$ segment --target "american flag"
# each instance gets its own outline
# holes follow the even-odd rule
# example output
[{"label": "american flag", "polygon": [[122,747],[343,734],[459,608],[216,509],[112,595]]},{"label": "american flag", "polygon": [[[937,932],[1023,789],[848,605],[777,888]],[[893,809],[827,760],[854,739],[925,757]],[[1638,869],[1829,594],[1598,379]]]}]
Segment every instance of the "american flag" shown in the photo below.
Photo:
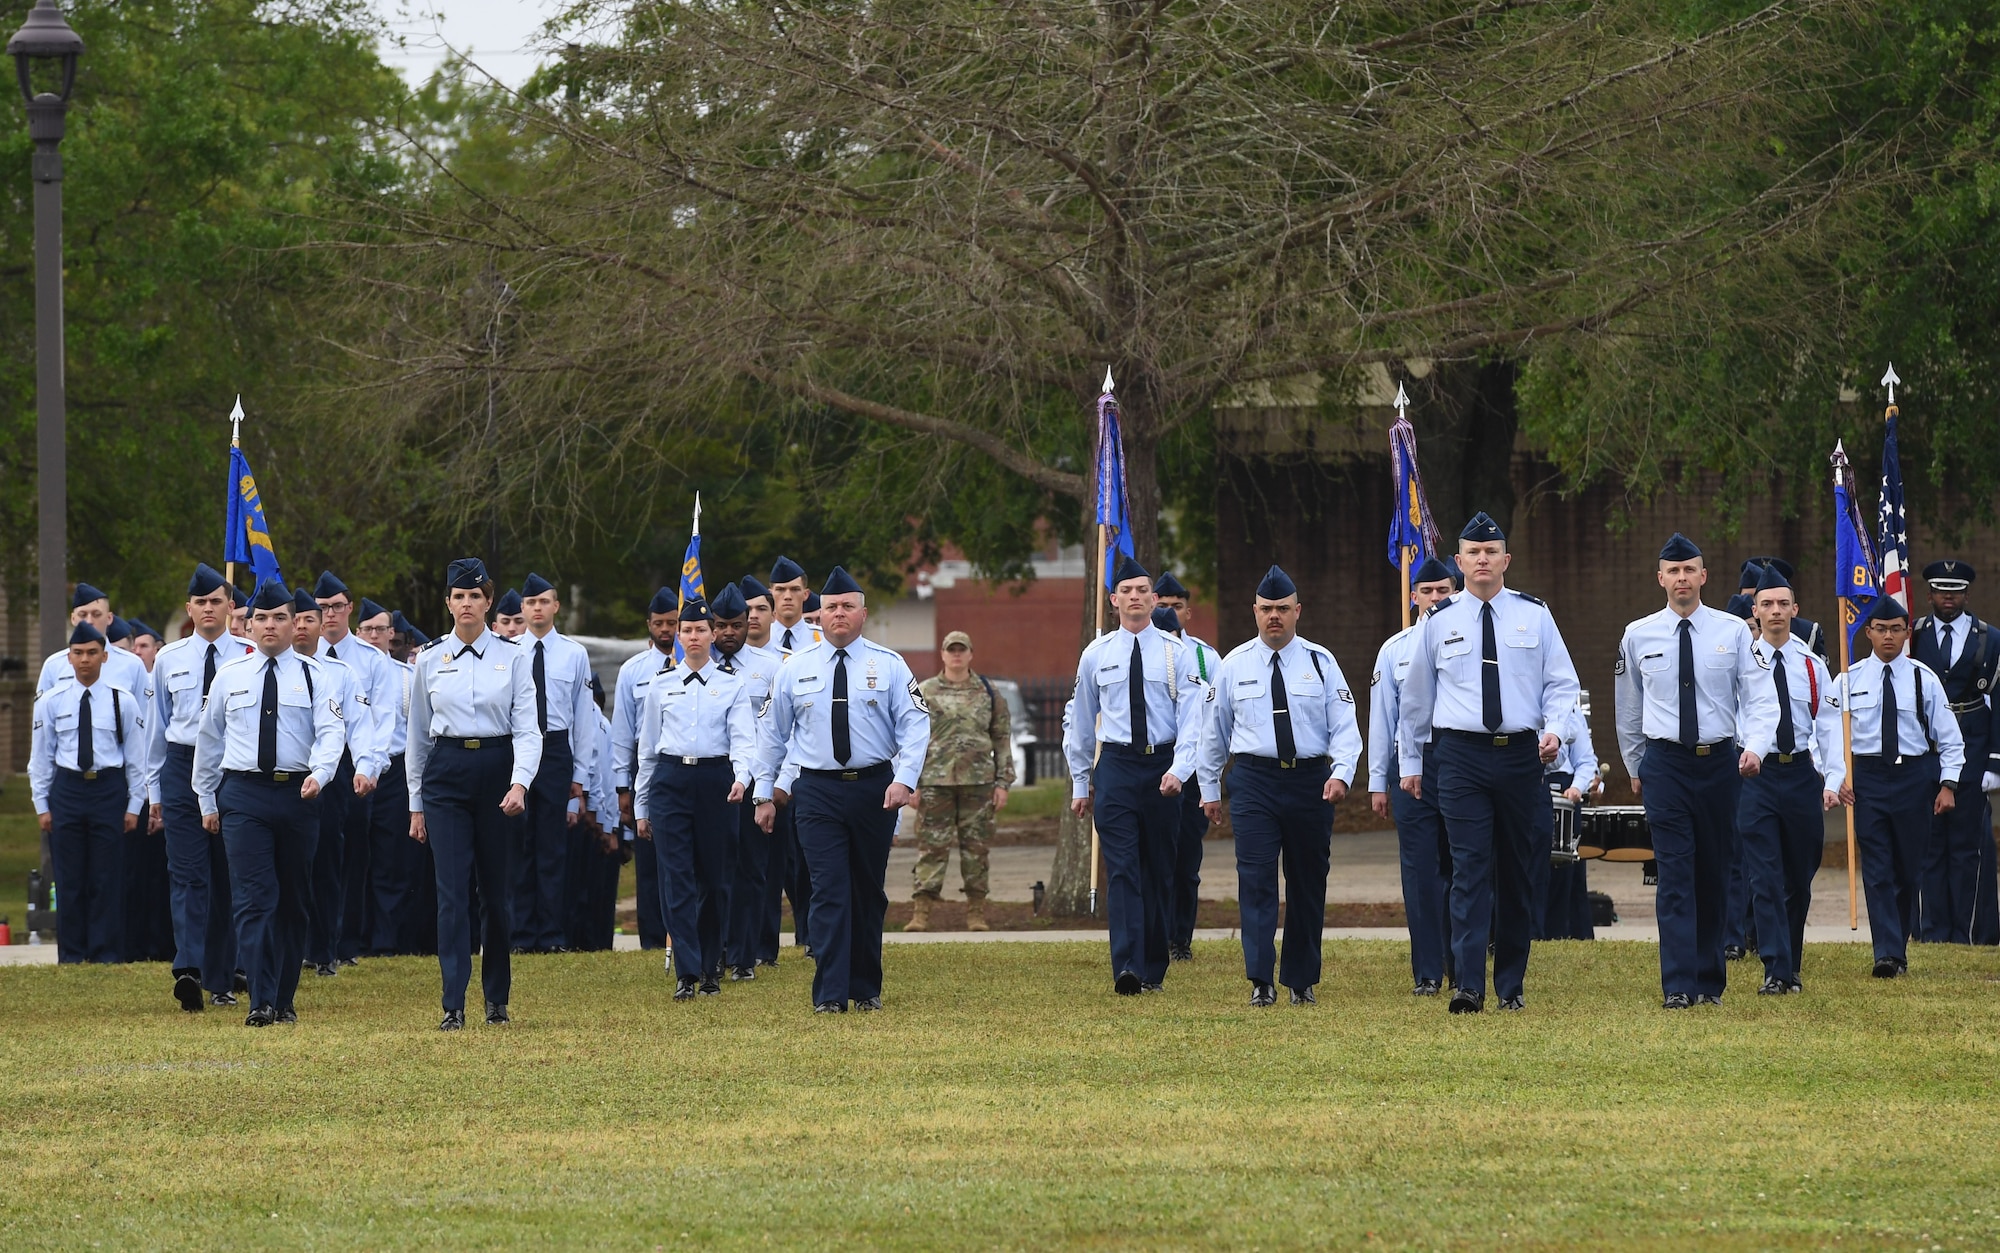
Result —
[{"label": "american flag", "polygon": [[1896,412],[1892,405],[1887,414],[1877,526],[1882,593],[1894,597],[1906,610],[1910,605],[1908,539],[1904,489],[1899,460]]}]

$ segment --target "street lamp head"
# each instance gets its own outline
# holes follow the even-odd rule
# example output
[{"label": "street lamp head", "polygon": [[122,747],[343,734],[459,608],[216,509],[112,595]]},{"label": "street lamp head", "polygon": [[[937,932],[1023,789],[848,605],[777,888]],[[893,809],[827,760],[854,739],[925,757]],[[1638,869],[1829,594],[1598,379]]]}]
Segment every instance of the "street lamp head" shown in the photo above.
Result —
[{"label": "street lamp head", "polygon": [[68,25],[54,0],[38,0],[22,26],[7,43],[6,52],[15,59],[18,81],[25,101],[32,103],[36,97],[31,80],[32,63],[38,60],[59,60],[61,64],[61,84],[56,96],[66,102],[73,91],[78,56],[84,51],[84,42]]}]

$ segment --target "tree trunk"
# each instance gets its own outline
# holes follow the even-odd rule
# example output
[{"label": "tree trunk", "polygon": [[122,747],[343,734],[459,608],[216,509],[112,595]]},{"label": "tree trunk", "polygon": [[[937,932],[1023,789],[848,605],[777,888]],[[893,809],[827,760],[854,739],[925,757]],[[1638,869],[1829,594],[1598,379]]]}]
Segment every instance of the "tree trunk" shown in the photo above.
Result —
[{"label": "tree trunk", "polygon": [[[1081,917],[1088,913],[1091,866],[1091,819],[1073,814],[1066,804],[1061,812],[1057,847],[1045,896],[1053,917]],[[1097,544],[1094,498],[1082,503],[1085,563],[1079,635],[1079,652],[1095,638],[1101,594],[1101,552]],[[1062,773],[1066,795],[1070,789],[1067,765]],[[1092,466],[1096,464],[1096,449],[1093,437]]]}]

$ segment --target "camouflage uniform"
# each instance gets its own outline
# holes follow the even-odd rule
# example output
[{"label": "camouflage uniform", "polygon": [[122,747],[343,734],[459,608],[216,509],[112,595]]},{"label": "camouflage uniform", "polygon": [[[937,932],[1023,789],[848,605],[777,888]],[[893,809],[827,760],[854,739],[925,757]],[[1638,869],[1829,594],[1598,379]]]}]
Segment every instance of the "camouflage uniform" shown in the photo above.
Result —
[{"label": "camouflage uniform", "polygon": [[983,898],[988,890],[988,850],[994,827],[993,789],[1013,786],[1014,774],[1009,711],[1006,702],[991,691],[976,672],[961,683],[952,683],[940,675],[921,682],[920,689],[932,712],[932,736],[921,780],[919,857],[914,869],[914,896],[937,899],[942,892],[952,844],[958,843],[963,887],[968,899]]}]

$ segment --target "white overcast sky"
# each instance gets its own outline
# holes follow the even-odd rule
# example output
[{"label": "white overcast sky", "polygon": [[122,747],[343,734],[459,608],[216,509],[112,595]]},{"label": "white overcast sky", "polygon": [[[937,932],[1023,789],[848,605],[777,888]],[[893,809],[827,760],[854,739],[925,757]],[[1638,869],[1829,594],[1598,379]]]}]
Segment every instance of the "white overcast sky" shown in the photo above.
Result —
[{"label": "white overcast sky", "polygon": [[385,61],[399,70],[412,85],[420,84],[454,51],[465,54],[481,68],[513,87],[523,83],[539,62],[530,45],[541,25],[561,7],[561,0],[375,0],[392,30],[402,38],[402,47],[386,42],[381,50]]}]

